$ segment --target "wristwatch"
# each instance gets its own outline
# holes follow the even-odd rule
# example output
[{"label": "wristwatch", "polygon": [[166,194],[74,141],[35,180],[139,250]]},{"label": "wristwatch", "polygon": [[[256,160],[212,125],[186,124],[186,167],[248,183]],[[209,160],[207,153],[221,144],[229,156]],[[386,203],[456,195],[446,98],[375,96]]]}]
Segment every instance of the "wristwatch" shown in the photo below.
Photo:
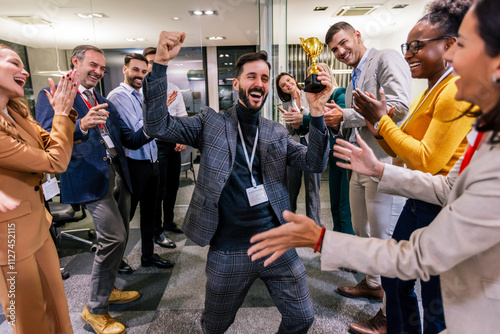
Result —
[{"label": "wristwatch", "polygon": [[375,131],[377,131],[378,133],[379,123],[381,121],[376,121],[378,122],[374,123],[374,127]]}]

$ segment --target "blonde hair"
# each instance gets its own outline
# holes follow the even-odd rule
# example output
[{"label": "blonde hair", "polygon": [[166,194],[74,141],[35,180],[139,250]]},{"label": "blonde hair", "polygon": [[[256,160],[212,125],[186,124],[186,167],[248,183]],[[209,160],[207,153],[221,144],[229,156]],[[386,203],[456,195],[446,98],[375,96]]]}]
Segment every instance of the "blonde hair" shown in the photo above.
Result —
[{"label": "blonde hair", "polygon": [[[316,64],[318,65],[316,66],[321,67],[321,69],[329,73],[332,79],[332,87],[335,89],[339,87],[339,86],[337,83],[333,73],[332,70],[329,65],[325,63],[320,62]],[[309,71],[311,67],[310,66],[307,70],[309,73]]]},{"label": "blonde hair", "polygon": [[[27,102],[24,98],[16,98],[14,99],[10,99],[7,104],[7,107],[10,113],[14,112],[31,122],[34,122],[30,114]],[[15,126],[10,119],[7,119],[3,117],[0,117],[0,131],[6,132],[9,135],[15,138],[15,139],[22,140]],[[5,45],[0,43],[0,50],[7,49],[13,51],[15,51],[9,47]]]}]

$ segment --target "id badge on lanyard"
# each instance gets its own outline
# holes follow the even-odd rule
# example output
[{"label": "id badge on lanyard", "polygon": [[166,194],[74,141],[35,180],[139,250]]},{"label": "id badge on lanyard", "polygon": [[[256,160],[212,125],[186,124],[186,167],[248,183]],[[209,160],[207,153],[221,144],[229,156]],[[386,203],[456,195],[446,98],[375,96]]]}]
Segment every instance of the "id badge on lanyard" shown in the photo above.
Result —
[{"label": "id badge on lanyard", "polygon": [[252,185],[252,187],[247,188],[246,191],[249,204],[252,207],[259,204],[267,202],[268,198],[265,190],[263,185],[257,185],[252,173],[252,167],[255,155],[257,145],[258,141],[258,137],[259,131],[257,129],[253,147],[252,150],[252,154],[250,160],[249,159],[248,154],[243,136],[240,126],[238,122],[238,129],[245,157],[250,174]]},{"label": "id badge on lanyard", "polygon": [[[101,135],[101,136],[105,143],[107,148],[110,149],[115,148],[114,144],[109,134],[109,132],[106,126],[102,124],[99,124],[99,131]],[[78,92],[89,109],[89,111],[92,107],[88,101],[84,98],[83,98],[82,94],[78,91]],[[94,98],[97,102],[97,100],[94,95]]]}]

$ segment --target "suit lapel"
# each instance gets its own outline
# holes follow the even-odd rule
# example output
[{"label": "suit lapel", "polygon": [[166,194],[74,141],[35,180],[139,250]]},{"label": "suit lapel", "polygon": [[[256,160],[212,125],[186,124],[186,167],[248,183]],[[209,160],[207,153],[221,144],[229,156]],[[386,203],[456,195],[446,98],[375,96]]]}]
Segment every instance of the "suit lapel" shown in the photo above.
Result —
[{"label": "suit lapel", "polygon": [[238,134],[237,125],[238,127],[237,114],[234,106],[227,111],[226,116],[228,119],[226,123],[226,131],[227,141],[229,145],[230,152],[231,158],[231,166],[235,165],[234,164],[236,153],[237,138]]},{"label": "suit lapel", "polygon": [[266,126],[266,122],[268,122],[268,120],[261,116],[259,116],[259,126],[258,124],[259,131],[259,135],[258,144],[260,157],[260,162],[263,172],[264,170],[263,166],[266,166],[267,155],[268,145],[269,147],[270,138],[272,137],[271,128],[270,126]]},{"label": "suit lapel", "polygon": [[[21,116],[15,112],[11,112],[10,107],[8,107],[10,111],[9,113],[14,120],[13,123],[19,133],[20,137],[24,140],[31,143],[32,146],[36,146],[43,147],[43,141],[40,135],[35,130],[32,124]],[[1,116],[5,118],[6,120],[10,120],[10,118],[2,112],[0,112]]]},{"label": "suit lapel", "polygon": [[88,112],[89,109],[85,103],[82,96],[79,94],[76,95],[73,106],[74,108],[78,113],[78,119],[85,117]]},{"label": "suit lapel", "polygon": [[364,83],[366,76],[369,71],[371,71],[371,65],[372,61],[374,58],[377,50],[373,49],[371,49],[368,55],[368,59],[366,61],[364,65],[358,82],[359,82],[358,86],[360,87],[364,87]]}]

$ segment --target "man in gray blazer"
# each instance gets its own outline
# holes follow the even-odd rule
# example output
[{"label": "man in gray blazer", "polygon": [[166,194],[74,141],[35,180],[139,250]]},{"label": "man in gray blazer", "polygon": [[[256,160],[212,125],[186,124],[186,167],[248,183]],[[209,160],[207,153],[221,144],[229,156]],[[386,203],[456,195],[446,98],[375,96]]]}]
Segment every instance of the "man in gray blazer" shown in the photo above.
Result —
[{"label": "man in gray blazer", "polygon": [[[411,77],[408,65],[397,51],[388,49],[381,50],[367,49],[361,40],[361,33],[345,22],[338,22],[330,27],[326,34],[325,41],[337,59],[341,62],[353,67],[352,79],[346,90],[346,107],[337,117],[340,123],[340,130],[344,136],[355,144],[355,134],[359,133],[374,152],[378,159],[385,163],[392,163],[392,158],[385,153],[367,127],[364,118],[352,108],[353,101],[352,92],[356,89],[373,94],[378,97],[380,88],[383,88],[387,99],[388,108],[395,107],[393,118],[395,122],[402,121],[407,115],[410,103],[410,94]],[[350,200],[353,228],[356,235],[363,237],[372,237],[387,239],[392,237],[393,230],[404,204],[404,198],[377,192],[377,183],[367,176],[353,172],[350,181]],[[368,275],[359,284],[353,287],[339,287],[338,292],[342,295],[353,298],[362,297],[380,299],[384,296],[379,275]],[[382,319],[377,324],[385,322],[384,308],[379,314]],[[377,333],[379,331],[370,329],[365,333]],[[369,323],[364,327],[371,327]]]},{"label": "man in gray blazer", "polygon": [[265,282],[277,307],[283,317],[277,333],[306,333],[312,324],[314,315],[306,279],[305,269],[294,249],[284,253],[278,262],[272,266],[264,267],[263,262],[252,262],[246,253],[250,245],[250,237],[258,232],[267,230],[284,223],[282,212],[290,207],[286,183],[286,165],[318,173],[322,172],[326,167],[328,155],[328,133],[323,118],[323,109],[332,92],[330,75],[320,71],[319,78],[328,88],[317,94],[308,94],[311,118],[309,133],[311,138],[308,147],[294,141],[281,124],[261,117],[260,112],[268,94],[270,82],[270,65],[267,61],[267,53],[262,51],[241,56],[236,63],[233,86],[239,93],[239,103],[222,114],[208,107],[194,117],[173,117],[168,114],[166,64],[178,54],[185,37],[184,33],[162,31],[152,71],[144,78],[144,126],[148,134],[166,141],[186,144],[199,149],[201,153],[199,175],[182,229],[188,237],[200,246],[210,245],[206,270],[207,276],[205,307],[202,318],[203,333],[224,333],[230,326],[250,287],[258,277]]}]

